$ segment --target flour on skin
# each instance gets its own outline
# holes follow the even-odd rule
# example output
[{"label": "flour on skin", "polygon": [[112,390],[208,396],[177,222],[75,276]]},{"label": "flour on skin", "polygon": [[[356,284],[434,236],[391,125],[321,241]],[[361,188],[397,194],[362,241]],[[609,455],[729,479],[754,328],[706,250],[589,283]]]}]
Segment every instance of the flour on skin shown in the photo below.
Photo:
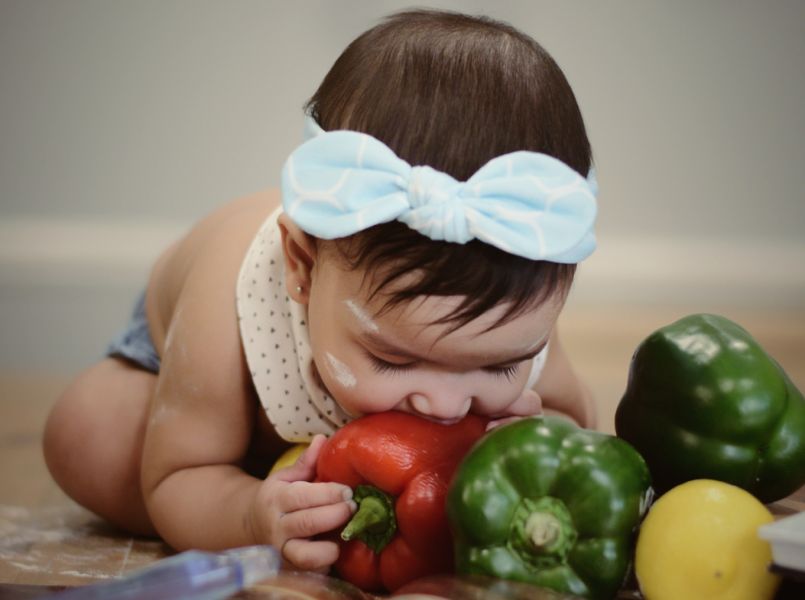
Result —
[{"label": "flour on skin", "polygon": [[358,383],[354,375],[347,365],[342,362],[328,352],[326,356],[330,373],[342,387],[349,388],[353,388]]},{"label": "flour on skin", "polygon": [[379,327],[361,306],[359,306],[353,299],[348,299],[344,301],[344,303],[353,315],[363,327],[367,330],[375,333],[379,333]]}]

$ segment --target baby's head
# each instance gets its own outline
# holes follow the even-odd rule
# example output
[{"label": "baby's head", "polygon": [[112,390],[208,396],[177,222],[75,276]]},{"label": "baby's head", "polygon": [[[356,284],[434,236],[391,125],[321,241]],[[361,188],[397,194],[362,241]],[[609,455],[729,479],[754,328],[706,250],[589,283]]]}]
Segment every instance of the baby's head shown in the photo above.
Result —
[{"label": "baby's head", "polygon": [[[295,301],[307,304],[311,345],[322,382],[347,412],[355,415],[393,409],[411,411],[449,422],[470,411],[490,415],[529,412],[523,395],[534,357],[545,346],[571,286],[576,262],[591,252],[594,205],[585,181],[591,166],[591,153],[581,115],[570,87],[556,63],[535,41],[508,25],[480,18],[432,10],[397,13],[355,40],[338,59],[306,107],[316,143],[302,146],[288,161],[282,178],[286,213],[281,220],[289,292]],[[582,196],[569,199],[571,218],[562,217],[563,192],[581,184]],[[527,197],[534,187],[545,188],[532,211]],[[456,193],[458,183],[469,180],[472,187]],[[539,153],[539,157],[510,154],[522,150]],[[556,201],[559,217],[547,215]],[[515,158],[506,161],[489,162],[506,154]],[[487,164],[484,177],[472,176]]]},{"label": "baby's head", "polygon": [[455,13],[432,11],[416,11],[397,13],[355,39],[338,58],[305,108],[325,131],[344,129],[368,133],[388,145],[398,156],[412,165],[428,165],[464,182],[490,159],[517,150],[530,150],[554,156],[586,177],[591,165],[591,151],[581,114],[570,86],[554,60],[533,39],[505,23]]}]

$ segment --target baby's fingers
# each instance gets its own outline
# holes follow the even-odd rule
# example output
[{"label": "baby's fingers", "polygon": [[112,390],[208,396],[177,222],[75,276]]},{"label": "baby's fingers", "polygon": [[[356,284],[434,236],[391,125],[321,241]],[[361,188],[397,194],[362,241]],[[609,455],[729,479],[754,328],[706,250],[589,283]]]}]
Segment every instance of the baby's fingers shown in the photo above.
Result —
[{"label": "baby's fingers", "polygon": [[279,470],[270,477],[287,482],[302,480],[308,481],[314,479],[316,472],[316,464],[319,453],[326,442],[326,437],[320,434],[314,437],[310,444],[300,456],[293,465]]},{"label": "baby's fingers", "polygon": [[278,508],[283,513],[288,513],[312,507],[330,505],[347,502],[351,500],[353,493],[351,488],[345,485],[333,482],[321,483],[312,483],[301,481],[296,481],[285,486],[278,498]]},{"label": "baby's fingers", "polygon": [[284,545],[282,554],[285,559],[298,569],[326,573],[331,565],[337,560],[339,554],[338,545],[331,541],[312,541],[301,539],[290,539]]},{"label": "baby's fingers", "polygon": [[542,400],[538,393],[531,389],[525,389],[517,400],[509,406],[506,410],[507,415],[512,416],[532,416],[543,412]]},{"label": "baby's fingers", "polygon": [[344,525],[350,518],[355,509],[355,503],[350,501],[331,505],[314,507],[285,514],[279,519],[283,537],[287,539],[294,538],[307,538],[333,530]]},{"label": "baby's fingers", "polygon": [[486,431],[490,431],[494,429],[514,422],[522,419],[524,417],[516,416],[512,416],[503,418],[489,421],[486,427]]}]

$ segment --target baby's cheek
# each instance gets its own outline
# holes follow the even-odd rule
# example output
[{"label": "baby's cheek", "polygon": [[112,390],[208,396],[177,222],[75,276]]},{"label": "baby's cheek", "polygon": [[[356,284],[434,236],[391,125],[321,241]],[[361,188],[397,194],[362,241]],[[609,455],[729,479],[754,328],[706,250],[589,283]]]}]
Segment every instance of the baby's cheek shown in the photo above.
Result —
[{"label": "baby's cheek", "polygon": [[345,390],[350,390],[355,388],[359,382],[353,369],[349,364],[330,352],[326,352],[324,356],[324,365],[332,385]]},{"label": "baby's cheek", "polygon": [[355,411],[365,414],[377,413],[395,409],[403,402],[405,395],[399,383],[392,381],[372,371],[368,373],[363,373],[356,371],[356,384],[354,388],[342,391],[342,396],[349,397],[348,401]]}]

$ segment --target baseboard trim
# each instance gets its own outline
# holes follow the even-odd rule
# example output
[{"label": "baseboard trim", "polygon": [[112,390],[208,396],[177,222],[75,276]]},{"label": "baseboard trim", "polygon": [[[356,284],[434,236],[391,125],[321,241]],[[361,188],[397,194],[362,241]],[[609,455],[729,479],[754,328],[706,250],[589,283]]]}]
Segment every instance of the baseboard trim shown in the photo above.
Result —
[{"label": "baseboard trim", "polygon": [[16,217],[3,219],[0,223],[0,286],[129,286],[134,282],[141,283],[160,252],[187,229],[190,223],[175,221],[98,218],[77,219],[63,218]]},{"label": "baseboard trim", "polygon": [[696,304],[700,303],[766,307],[805,308],[805,242],[784,240],[698,239],[675,237],[622,236],[603,240],[595,254],[580,266],[574,297],[575,301],[586,302],[606,301],[663,304]]},{"label": "baseboard trim", "polygon": [[[571,301],[580,304],[608,302],[671,303],[707,302],[762,306],[805,307],[805,242],[788,240],[688,239],[682,237],[616,236],[601,236],[597,252],[580,266]],[[93,286],[128,287],[141,284],[158,254],[185,231],[191,223],[181,221],[15,217],[0,221],[0,286]]]}]

